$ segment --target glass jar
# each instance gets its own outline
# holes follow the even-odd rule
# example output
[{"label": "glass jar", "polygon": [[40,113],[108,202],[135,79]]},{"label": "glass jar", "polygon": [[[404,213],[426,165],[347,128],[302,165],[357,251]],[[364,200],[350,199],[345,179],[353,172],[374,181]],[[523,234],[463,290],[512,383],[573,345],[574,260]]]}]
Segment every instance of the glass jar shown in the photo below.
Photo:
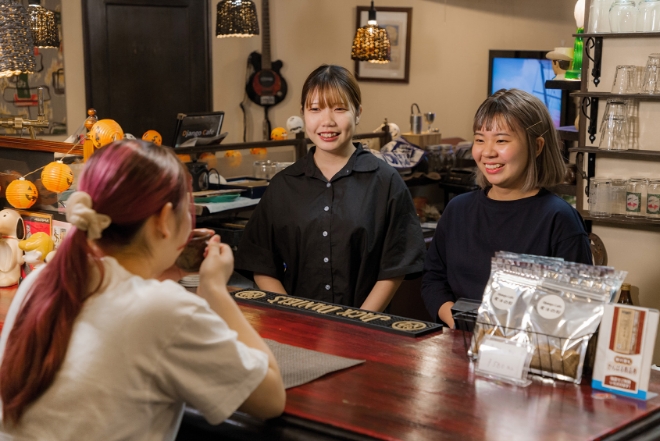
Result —
[{"label": "glass jar", "polygon": [[609,10],[613,1],[614,0],[591,0],[590,7],[588,29],[588,33],[606,33],[610,32],[609,15]]},{"label": "glass jar", "polygon": [[631,33],[636,31],[636,26],[637,10],[635,1],[631,0],[615,0],[612,4],[609,11],[609,17],[611,32],[614,33]]},{"label": "glass jar", "polygon": [[644,216],[646,211],[641,208],[646,205],[647,179],[642,177],[632,177],[627,181],[626,190],[626,217],[635,218]]},{"label": "glass jar", "polygon": [[255,178],[260,179],[268,179],[268,165],[267,161],[254,161],[253,166],[253,174]]},{"label": "glass jar", "polygon": [[447,172],[455,166],[455,156],[454,149],[452,144],[440,144],[441,148],[442,164],[442,171]]},{"label": "glass jar", "polygon": [[444,167],[443,162],[443,154],[442,145],[430,145],[426,147],[427,152],[428,164],[428,172],[442,173]]},{"label": "glass jar", "polygon": [[593,217],[611,217],[611,202],[610,204],[611,196],[611,178],[591,178],[589,186],[589,214]]},{"label": "glass jar", "polygon": [[660,179],[655,178],[649,180],[647,187],[647,194],[646,213],[647,217],[653,219],[660,220]]},{"label": "glass jar", "polygon": [[636,25],[637,32],[660,32],[660,0],[643,0],[639,2]]},{"label": "glass jar", "polygon": [[610,213],[617,215],[626,215],[626,187],[627,183],[626,179],[618,178],[612,178],[611,183],[611,204]]}]

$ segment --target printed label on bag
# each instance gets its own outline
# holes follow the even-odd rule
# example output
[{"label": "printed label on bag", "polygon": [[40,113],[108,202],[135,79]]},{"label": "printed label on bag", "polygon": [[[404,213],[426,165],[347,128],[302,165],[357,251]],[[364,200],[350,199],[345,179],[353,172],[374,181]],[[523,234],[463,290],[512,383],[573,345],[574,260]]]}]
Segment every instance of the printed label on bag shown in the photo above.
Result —
[{"label": "printed label on bag", "polygon": [[512,307],[516,300],[518,293],[515,289],[500,285],[494,293],[492,297],[492,303],[496,308],[504,310],[508,310]]},{"label": "printed label on bag", "polygon": [[648,194],[647,203],[647,214],[660,214],[660,194]]},{"label": "printed label on bag", "polygon": [[641,212],[641,193],[627,192],[626,195],[626,211],[629,212],[637,212],[637,213]]},{"label": "printed label on bag", "polygon": [[551,320],[562,316],[564,312],[565,308],[565,303],[563,299],[556,295],[547,295],[540,299],[537,305],[537,311],[541,317]]}]

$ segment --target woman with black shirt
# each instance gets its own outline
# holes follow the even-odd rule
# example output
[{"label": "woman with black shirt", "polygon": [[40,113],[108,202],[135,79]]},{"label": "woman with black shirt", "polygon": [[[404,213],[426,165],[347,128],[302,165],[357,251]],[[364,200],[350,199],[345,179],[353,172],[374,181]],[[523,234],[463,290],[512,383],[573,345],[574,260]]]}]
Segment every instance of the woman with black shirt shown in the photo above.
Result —
[{"label": "woman with black shirt", "polygon": [[351,73],[339,66],[323,65],[310,74],[303,86],[301,105],[307,135],[314,144],[307,155],[275,176],[248,223],[239,246],[236,267],[253,272],[256,284],[263,290],[303,297],[375,311],[384,311],[406,274],[422,272],[425,244],[409,191],[397,171],[352,141],[362,110],[360,89]]}]

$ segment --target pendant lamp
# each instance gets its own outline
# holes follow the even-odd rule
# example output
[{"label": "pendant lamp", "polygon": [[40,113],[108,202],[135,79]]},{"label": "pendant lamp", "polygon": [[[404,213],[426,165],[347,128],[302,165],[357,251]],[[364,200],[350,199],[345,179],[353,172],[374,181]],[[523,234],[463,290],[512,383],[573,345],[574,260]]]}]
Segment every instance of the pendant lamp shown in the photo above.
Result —
[{"label": "pendant lamp", "polygon": [[221,0],[217,6],[216,38],[233,37],[251,37],[255,35],[259,35],[259,28],[256,7],[253,1],[249,0]]},{"label": "pendant lamp", "polygon": [[60,44],[58,28],[56,22],[54,13],[40,5],[40,0],[30,0],[28,10],[30,18],[30,26],[35,47],[43,48],[59,48]]},{"label": "pendant lamp", "polygon": [[376,12],[373,0],[369,11],[367,25],[357,29],[352,46],[352,53],[351,57],[353,60],[366,61],[373,63],[388,63],[391,59],[390,54],[391,48],[389,39],[386,30],[378,26],[376,19]]},{"label": "pendant lamp", "polygon": [[0,0],[0,77],[17,75],[21,73],[34,73],[35,67],[34,46],[32,36],[30,29],[30,19],[28,13],[19,1],[7,0]]}]

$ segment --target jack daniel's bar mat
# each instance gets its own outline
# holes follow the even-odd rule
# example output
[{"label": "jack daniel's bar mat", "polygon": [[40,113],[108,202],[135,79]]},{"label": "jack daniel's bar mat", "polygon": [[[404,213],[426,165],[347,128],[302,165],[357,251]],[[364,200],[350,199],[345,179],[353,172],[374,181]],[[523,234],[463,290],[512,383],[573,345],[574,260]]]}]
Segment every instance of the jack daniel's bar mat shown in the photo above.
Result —
[{"label": "jack daniel's bar mat", "polygon": [[238,301],[274,307],[290,311],[311,315],[320,318],[327,318],[390,332],[416,337],[439,330],[443,327],[439,324],[406,318],[383,313],[377,313],[314,300],[250,289],[231,292],[232,297]]}]

